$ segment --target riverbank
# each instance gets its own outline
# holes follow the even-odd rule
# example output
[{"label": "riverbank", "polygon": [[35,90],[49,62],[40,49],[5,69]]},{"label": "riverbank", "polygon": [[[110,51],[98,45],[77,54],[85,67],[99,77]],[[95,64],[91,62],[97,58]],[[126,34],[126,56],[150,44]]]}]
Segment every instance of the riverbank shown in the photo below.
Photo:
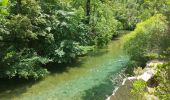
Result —
[{"label": "riverbank", "polygon": [[[124,78],[124,79],[121,86],[114,90],[112,95],[107,98],[106,100],[131,100],[132,96],[133,97],[131,93],[131,91],[133,87],[133,83],[138,80],[141,80],[147,83],[148,82],[155,76],[156,72],[156,67],[159,65],[165,63],[162,61],[152,60],[154,61],[148,61],[150,62],[146,63],[146,67],[141,71],[143,71],[142,74],[130,77],[128,77]],[[158,98],[157,97],[153,95],[147,94],[146,96],[145,94],[145,99],[148,100],[158,100]],[[154,88],[148,87],[147,86],[147,91],[149,92],[153,92],[154,90]]]}]

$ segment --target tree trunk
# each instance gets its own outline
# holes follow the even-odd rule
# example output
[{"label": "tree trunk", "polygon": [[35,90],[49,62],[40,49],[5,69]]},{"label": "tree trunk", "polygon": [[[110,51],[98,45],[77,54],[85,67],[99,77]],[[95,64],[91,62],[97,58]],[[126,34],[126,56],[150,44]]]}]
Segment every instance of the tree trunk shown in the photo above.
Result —
[{"label": "tree trunk", "polygon": [[87,20],[86,21],[88,25],[90,21],[90,9],[91,11],[90,2],[92,0],[86,0],[86,14]]},{"label": "tree trunk", "polygon": [[17,14],[20,13],[21,9],[21,0],[17,0],[17,6],[16,4]]}]

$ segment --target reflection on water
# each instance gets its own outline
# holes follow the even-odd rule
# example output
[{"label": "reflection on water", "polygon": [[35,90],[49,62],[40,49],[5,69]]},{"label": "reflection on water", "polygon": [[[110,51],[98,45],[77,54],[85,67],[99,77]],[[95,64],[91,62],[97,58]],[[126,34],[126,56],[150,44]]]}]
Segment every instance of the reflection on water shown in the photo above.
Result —
[{"label": "reflection on water", "polygon": [[58,68],[56,69],[61,71],[55,71],[57,70],[52,71],[53,73],[48,76],[44,79],[36,82],[32,81],[14,80],[16,81],[7,80],[10,81],[4,80],[0,80],[0,100],[103,100],[107,97],[105,96],[111,94],[114,88],[111,81],[110,80],[112,76],[120,71],[128,61],[129,60],[127,56],[123,53],[122,47],[123,43],[123,39],[126,35],[114,41],[113,41],[109,44],[108,48],[97,50],[89,54],[88,56],[80,58],[79,62],[76,63],[71,65],[67,65],[64,69],[62,65],[52,66]]}]

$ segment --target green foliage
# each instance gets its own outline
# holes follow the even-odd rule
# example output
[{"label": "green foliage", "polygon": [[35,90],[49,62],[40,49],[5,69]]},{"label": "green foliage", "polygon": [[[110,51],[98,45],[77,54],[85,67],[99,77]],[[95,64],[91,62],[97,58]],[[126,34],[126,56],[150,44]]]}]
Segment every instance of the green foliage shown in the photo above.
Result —
[{"label": "green foliage", "polygon": [[[31,78],[37,79],[43,77],[49,73],[45,67],[48,63],[52,62],[59,63],[70,63],[79,56],[87,53],[91,49],[90,45],[92,40],[89,33],[88,35],[89,30],[88,26],[84,24],[81,20],[82,20],[82,14],[80,17],[81,11],[79,10],[71,9],[70,10],[68,6],[67,9],[62,9],[62,4],[55,7],[59,2],[46,1],[28,0],[21,0],[21,2],[17,1],[10,1],[9,14],[5,18],[0,20],[1,21],[0,26],[0,46],[1,50],[0,55],[0,77],[6,77],[11,78],[15,77],[26,78],[26,79]],[[49,6],[45,6],[46,3]]]},{"label": "green foliage", "polygon": [[[12,1],[4,0],[0,0],[0,14],[4,15],[0,19],[0,73],[0,77],[6,77],[11,78],[15,77],[28,78],[34,78],[36,79],[44,76],[49,73],[46,68],[48,63],[71,63],[80,56],[87,54],[87,52],[95,47],[101,47],[107,45],[113,36],[117,36],[121,33],[118,31],[125,29],[134,29],[137,23],[144,20],[153,15],[156,16],[138,25],[138,28],[134,32],[136,37],[129,40],[130,42],[127,43],[128,51],[131,54],[132,58],[137,58],[137,60],[143,59],[147,56],[154,56],[149,53],[160,53],[155,48],[159,47],[164,42],[160,42],[162,38],[166,37],[167,26],[166,18],[162,15],[154,15],[161,12],[168,15],[168,8],[166,0],[146,0],[145,2],[142,0],[119,0],[90,0],[90,15],[86,17],[86,9],[85,5],[86,1],[74,0],[10,0]],[[88,25],[87,23],[87,17],[90,17]]]},{"label": "green foliage", "polygon": [[10,78],[14,77],[18,77],[27,78],[25,79],[31,78],[35,79],[43,77],[48,73],[47,70],[42,68],[42,65],[47,63],[48,61],[49,63],[49,59],[43,58],[32,52],[34,51],[27,49],[23,49],[22,51],[18,52],[19,51],[14,51],[14,48],[11,47],[11,48],[1,54],[1,64],[0,75],[1,79],[3,77]]},{"label": "green foliage", "polygon": [[0,14],[5,15],[7,14],[7,8],[8,0],[0,0]]},{"label": "green foliage", "polygon": [[94,33],[92,34],[95,34],[96,39],[96,43],[98,46],[102,46],[108,44],[108,43],[111,39],[113,35],[118,35],[117,29],[118,30],[120,28],[121,28],[119,24],[120,24],[116,19],[115,21],[113,14],[111,6],[108,4],[104,4],[100,2],[101,3],[97,3],[99,4],[95,6],[98,6],[96,10],[97,10],[92,17],[91,24],[96,26],[92,26],[92,29]]},{"label": "green foliage", "polygon": [[131,30],[134,29],[137,23],[141,21],[140,20],[138,17],[140,13],[141,15],[140,10],[140,4],[135,1],[137,0],[129,0],[125,2],[119,1],[115,1],[114,4],[116,5],[112,6],[115,8],[113,9],[115,18],[121,22],[123,27],[123,29],[127,30]]},{"label": "green foliage", "polygon": [[131,91],[132,99],[133,100],[143,100],[145,94],[146,88],[146,83],[142,80],[138,80],[133,83],[133,87]]},{"label": "green foliage", "polygon": [[[170,11],[169,6],[170,8],[169,0],[145,0],[136,7],[141,9],[139,11],[134,11],[136,12],[140,12],[133,16],[139,20],[139,22],[142,21],[144,22],[139,23],[134,31],[130,33],[130,35],[125,44],[124,48],[126,49],[132,60],[137,62],[140,64],[144,64],[146,61],[154,59],[161,59],[167,61],[169,61],[169,56],[170,52],[169,45],[170,47],[169,40],[170,42],[169,31],[169,17]],[[158,85],[156,88],[155,95],[159,97],[160,100],[169,100],[170,98],[170,88],[169,90],[170,82],[170,71],[169,73],[170,63],[168,62],[158,66],[157,71],[157,77],[156,81],[160,83]],[[141,100],[145,93],[144,89],[146,85],[145,83],[139,82],[136,81],[133,85],[133,88],[131,92],[133,93],[134,97],[133,99]],[[150,18],[149,19],[150,16],[154,16]],[[163,14],[158,14],[161,13]]]},{"label": "green foliage", "polygon": [[[85,22],[86,16],[84,15],[85,11],[84,4],[81,2],[76,2],[76,0],[42,0],[15,0],[9,2],[8,9],[7,9],[9,14],[0,19],[0,46],[1,50],[0,55],[0,73],[1,71],[0,77],[6,77],[11,78],[15,77],[26,78],[33,78],[35,79],[43,77],[49,73],[46,68],[48,63],[70,63],[74,61],[79,56],[84,55],[96,45],[101,47],[107,44],[111,39],[113,34],[116,35],[118,34],[117,30],[121,28],[118,21],[113,17],[112,7],[107,0],[107,2],[98,1],[96,2],[92,1],[91,7],[92,7],[90,23],[88,26]],[[3,1],[1,6],[6,6],[7,2]]]},{"label": "green foliage", "polygon": [[118,30],[119,30],[123,27],[121,27],[121,23],[117,20],[114,18],[113,13],[113,8],[112,1],[107,1],[103,2],[99,0],[95,1],[93,0],[90,2],[92,2],[90,21],[90,23],[92,35],[95,41],[94,42],[97,46],[101,47],[108,44],[112,37],[115,36],[119,35]]},{"label": "green foliage", "polygon": [[157,79],[159,82],[158,88],[157,86],[156,89],[155,95],[156,95],[162,100],[169,100],[170,98],[170,87],[169,89],[170,85],[170,62],[166,63],[162,64],[164,65],[159,65],[157,69],[157,74],[158,78]]},{"label": "green foliage", "polygon": [[123,29],[132,30],[135,28],[137,23],[144,21],[152,16],[154,16],[156,14],[163,13],[161,14],[166,14],[166,13],[168,14],[169,5],[168,4],[168,0],[122,0],[124,1],[120,0],[116,0],[112,3],[114,3],[114,10],[113,8],[115,18],[121,22],[123,26]]},{"label": "green foliage", "polygon": [[160,53],[163,48],[163,44],[168,41],[166,41],[166,38],[169,37],[168,32],[168,25],[166,19],[166,17],[161,14],[158,14],[143,22],[138,24],[136,29],[129,35],[131,35],[125,44],[125,48],[130,55],[132,59],[133,60],[141,62],[143,61],[147,61],[147,56],[151,54]]}]

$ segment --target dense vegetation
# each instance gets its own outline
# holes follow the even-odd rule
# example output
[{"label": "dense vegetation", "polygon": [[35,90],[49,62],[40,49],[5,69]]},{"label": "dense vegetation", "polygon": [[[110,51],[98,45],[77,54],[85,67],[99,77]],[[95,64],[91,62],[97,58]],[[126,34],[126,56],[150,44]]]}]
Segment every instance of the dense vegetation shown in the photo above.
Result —
[{"label": "dense vegetation", "polygon": [[[159,96],[162,99],[168,100],[170,97],[168,88],[170,85],[169,78],[170,70],[169,72],[170,46],[170,0],[82,0],[13,0],[0,0],[0,78],[14,78],[16,77],[28,79],[38,79],[46,76],[49,72],[48,70],[49,64],[53,63],[54,65],[66,63],[71,63],[81,56],[85,55],[94,48],[100,48],[106,46],[113,37],[120,35],[122,30],[128,30],[132,31],[124,46],[132,61],[133,61],[140,66],[145,64],[148,60],[157,59],[165,61],[166,63],[158,67],[157,79],[160,83],[156,88],[155,94]],[[140,86],[144,87],[145,84],[138,81],[134,84],[136,91],[141,90]],[[144,93],[142,91],[140,95],[141,97]]]},{"label": "dense vegetation", "polygon": [[[169,73],[170,75],[169,66],[169,57],[170,37],[169,32],[170,34],[169,28],[170,30],[170,16],[169,18],[170,10],[170,1],[168,0],[146,0],[145,3],[147,3],[153,6],[149,6],[155,8],[148,11],[152,13],[156,11],[157,12],[151,16],[153,17],[148,18],[145,20],[139,23],[135,29],[131,34],[125,44],[125,48],[127,52],[130,56],[132,61],[133,61],[139,66],[143,66],[147,61],[156,59],[159,60],[164,61],[164,64],[156,67],[156,76],[152,79],[154,80],[152,84],[156,84],[154,93],[151,94],[153,94],[160,98],[160,100],[168,100],[170,99],[170,95],[169,88],[170,84],[169,77],[170,79]],[[133,85],[133,88],[131,92],[135,95],[138,100],[143,100],[146,94],[150,94],[146,91],[146,87],[148,84],[142,81],[135,81]]]},{"label": "dense vegetation", "polygon": [[[0,77],[3,78],[5,77],[10,78],[16,77],[25,78],[33,78],[35,79],[43,77],[49,73],[47,69],[49,63],[70,63],[74,61],[78,56],[84,55],[90,50],[94,47],[102,47],[108,44],[112,37],[120,34],[119,30],[128,29],[133,29],[137,22],[137,16],[132,13],[128,14],[132,7],[134,9],[139,8],[139,3],[133,4],[133,0],[125,2],[120,1],[116,1],[86,0],[82,2],[78,0],[67,0],[63,1],[59,0],[51,0],[53,1],[45,0],[15,0],[17,1],[9,0],[2,0],[0,6],[1,6],[0,31],[0,46],[1,50],[0,55]],[[126,9],[127,11],[119,14]],[[115,4],[120,5],[116,7]],[[133,5],[129,7],[130,3]],[[133,19],[129,19],[130,16]],[[139,19],[140,22],[143,19]],[[124,16],[127,14],[128,16]]]},{"label": "dense vegetation", "polygon": [[117,36],[122,28],[122,23],[112,15],[114,15],[113,9],[114,1],[86,0],[88,1],[81,2],[78,0],[67,0],[63,1],[59,0],[51,0],[53,1],[45,0],[1,0],[1,4],[0,33],[0,65],[0,78],[11,78],[15,77],[26,78],[26,79],[30,78],[37,79],[43,77],[50,72],[48,72],[48,63],[70,63],[77,59],[79,56],[84,55],[90,50],[95,47],[102,47],[108,44],[113,36]]},{"label": "dense vegetation", "polygon": [[166,16],[165,16],[161,14],[158,14],[150,18],[145,21],[138,24],[136,28],[131,34],[132,34],[129,41],[125,45],[127,49],[126,49],[130,55],[133,61],[134,60],[139,62],[143,62],[141,63],[148,61],[148,60],[156,57],[159,58],[158,55],[159,54],[168,46],[167,42],[169,38],[168,28],[168,24]]}]

